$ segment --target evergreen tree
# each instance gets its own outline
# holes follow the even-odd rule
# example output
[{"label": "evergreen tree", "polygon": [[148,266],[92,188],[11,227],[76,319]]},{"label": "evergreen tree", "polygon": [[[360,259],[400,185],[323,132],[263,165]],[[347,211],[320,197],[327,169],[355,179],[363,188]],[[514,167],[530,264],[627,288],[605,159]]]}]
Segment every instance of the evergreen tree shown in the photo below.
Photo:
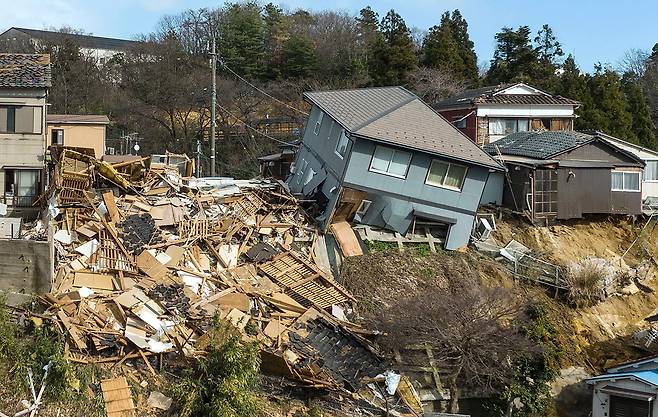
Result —
[{"label": "evergreen tree", "polygon": [[416,68],[417,64],[417,58],[414,52],[414,46],[410,31],[401,16],[391,9],[382,20],[380,26],[381,36],[377,37],[373,49],[372,57],[369,61],[369,72],[373,82],[376,85],[391,85],[404,84],[407,80],[408,72]]},{"label": "evergreen tree", "polygon": [[280,7],[269,2],[263,9],[263,17],[265,36],[264,47],[267,67],[266,72],[267,79],[276,79],[281,78],[283,61],[283,50],[285,42],[289,39],[290,24],[289,19]]},{"label": "evergreen tree", "polygon": [[312,74],[316,67],[316,61],[315,48],[312,41],[307,37],[300,34],[293,34],[288,41],[284,44],[283,51],[283,73],[285,77],[293,78],[308,77]]},{"label": "evergreen tree", "polygon": [[454,10],[450,19],[453,35],[457,44],[458,51],[462,59],[463,67],[462,76],[473,83],[477,83],[479,76],[477,62],[477,56],[474,48],[474,44],[468,33],[468,24],[461,14],[459,10]]},{"label": "evergreen tree", "polygon": [[430,29],[423,41],[421,50],[422,64],[429,67],[444,70],[456,76],[460,76],[464,74],[465,68],[463,60],[459,50],[459,46],[455,38],[449,12],[445,12],[442,16],[440,25],[434,26]]},{"label": "evergreen tree", "polygon": [[560,43],[554,34],[552,29],[548,24],[544,24],[534,39],[535,45],[535,50],[537,57],[537,64],[532,75],[532,80],[533,84],[541,88],[551,91],[555,89],[557,81],[556,71],[560,66],[559,60],[564,54]]},{"label": "evergreen tree", "polygon": [[379,34],[379,17],[377,13],[372,10],[370,6],[368,6],[360,10],[359,15],[356,19],[357,23],[358,36],[363,45],[367,46],[372,45]]},{"label": "evergreen tree", "polygon": [[488,72],[486,78],[487,83],[492,84],[503,83],[513,81],[525,81],[530,82],[534,73],[537,60],[537,52],[531,43],[530,34],[530,28],[527,26],[521,26],[516,31],[508,27],[503,27],[502,30],[495,35],[496,47],[489,71]]},{"label": "evergreen tree", "polygon": [[651,117],[651,112],[641,87],[635,81],[633,75],[625,74],[622,81],[627,103],[628,110],[632,117],[632,122],[633,130],[637,138],[638,144],[652,149],[656,149],[656,140],[653,123]]},{"label": "evergreen tree", "polygon": [[227,4],[219,30],[219,53],[229,67],[247,78],[255,78],[263,75],[264,45],[264,25],[259,6],[254,2]]}]

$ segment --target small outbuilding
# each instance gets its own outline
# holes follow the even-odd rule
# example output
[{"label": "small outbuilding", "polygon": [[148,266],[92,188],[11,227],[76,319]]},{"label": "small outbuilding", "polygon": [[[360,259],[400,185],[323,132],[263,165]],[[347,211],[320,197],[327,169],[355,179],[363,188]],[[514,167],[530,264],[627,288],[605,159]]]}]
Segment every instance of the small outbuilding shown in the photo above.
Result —
[{"label": "small outbuilding", "polygon": [[592,417],[658,417],[658,408],[654,405],[658,392],[658,357],[653,356],[642,360],[626,363],[610,369],[604,374],[585,380],[588,384],[593,386],[592,405]]},{"label": "small outbuilding", "polygon": [[634,215],[642,213],[642,195],[641,191],[642,173],[645,163],[641,158],[603,138],[601,134],[589,134],[572,131],[540,131],[514,133],[484,147],[487,152],[506,166],[508,170],[501,204],[515,211],[528,213],[533,220],[558,220],[580,218],[587,214],[613,214]]}]

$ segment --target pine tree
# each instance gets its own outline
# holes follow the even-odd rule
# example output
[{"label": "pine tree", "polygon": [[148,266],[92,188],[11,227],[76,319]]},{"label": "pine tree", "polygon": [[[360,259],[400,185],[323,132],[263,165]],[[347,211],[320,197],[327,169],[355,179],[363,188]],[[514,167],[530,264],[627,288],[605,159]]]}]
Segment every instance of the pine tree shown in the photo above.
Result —
[{"label": "pine tree", "polygon": [[541,88],[551,91],[555,89],[557,81],[556,71],[560,66],[560,59],[564,54],[561,44],[553,33],[552,29],[548,24],[544,24],[534,39],[537,62],[534,73],[532,75],[532,83]]},{"label": "pine tree", "polygon": [[417,58],[414,52],[414,46],[410,31],[401,16],[391,9],[382,20],[380,27],[381,35],[376,40],[374,44],[372,58],[369,62],[369,73],[375,85],[396,85],[406,83],[408,72],[416,68],[417,64]]},{"label": "pine tree", "polygon": [[264,59],[264,26],[259,6],[254,2],[234,4],[227,5],[221,23],[220,21],[219,53],[230,68],[249,78],[255,78],[263,75]]},{"label": "pine tree", "polygon": [[306,36],[299,34],[293,34],[288,41],[284,44],[283,51],[283,73],[286,78],[299,78],[308,77],[312,74],[316,67],[316,61],[315,48],[313,42]]},{"label": "pine tree", "polygon": [[633,76],[625,74],[622,80],[622,82],[626,98],[628,111],[632,117],[632,122],[633,130],[637,138],[638,144],[652,149],[656,149],[656,140],[653,123],[651,117],[651,112],[641,87],[635,81]]}]

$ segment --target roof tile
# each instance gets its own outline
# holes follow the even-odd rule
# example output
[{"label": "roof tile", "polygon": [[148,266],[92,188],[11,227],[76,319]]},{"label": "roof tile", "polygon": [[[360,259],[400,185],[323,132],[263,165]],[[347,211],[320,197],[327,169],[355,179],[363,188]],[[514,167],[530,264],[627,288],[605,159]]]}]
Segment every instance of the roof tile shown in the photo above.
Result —
[{"label": "roof tile", "polygon": [[19,88],[43,88],[51,86],[51,77],[50,56],[47,54],[28,54],[6,53],[0,53],[0,87]]}]

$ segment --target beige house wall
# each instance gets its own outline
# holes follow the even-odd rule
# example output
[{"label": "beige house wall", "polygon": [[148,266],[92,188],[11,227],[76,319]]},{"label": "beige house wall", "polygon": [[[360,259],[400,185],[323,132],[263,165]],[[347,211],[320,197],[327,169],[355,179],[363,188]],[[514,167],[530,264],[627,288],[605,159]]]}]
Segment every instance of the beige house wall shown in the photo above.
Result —
[{"label": "beige house wall", "polygon": [[0,89],[0,105],[33,106],[38,107],[34,117],[35,126],[40,126],[41,133],[32,134],[22,133],[0,133],[0,196],[4,195],[5,190],[4,171],[7,167],[20,167],[38,169],[43,169],[45,165],[46,135],[46,125],[45,121],[46,107],[46,89]]},{"label": "beige house wall", "polygon": [[48,123],[48,132],[47,137],[48,145],[51,145],[53,129],[62,129],[64,132],[64,146],[79,147],[93,148],[96,157],[101,157],[105,152],[106,126],[103,124],[86,124],[82,123],[78,124],[68,123],[64,124]]}]

